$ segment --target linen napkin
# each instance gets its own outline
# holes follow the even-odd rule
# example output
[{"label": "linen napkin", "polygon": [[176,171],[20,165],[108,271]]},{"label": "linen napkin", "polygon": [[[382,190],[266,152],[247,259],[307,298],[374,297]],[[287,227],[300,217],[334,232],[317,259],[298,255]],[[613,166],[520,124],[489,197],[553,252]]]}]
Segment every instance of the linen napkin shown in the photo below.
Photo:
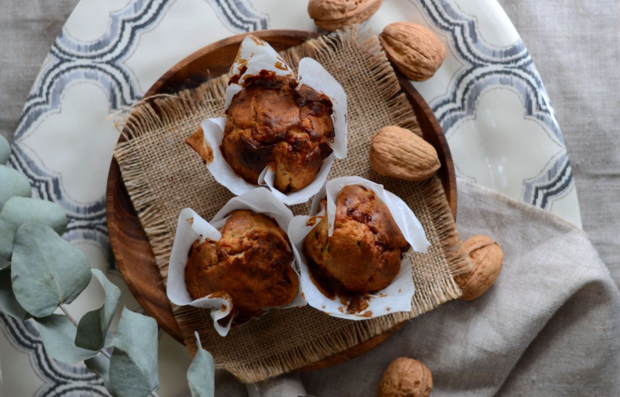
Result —
[{"label": "linen napkin", "polygon": [[[605,396],[620,395],[620,380],[617,372],[620,367],[620,294],[609,273],[584,232],[559,217],[525,204],[513,201],[493,191],[459,179],[457,225],[463,238],[476,234],[489,235],[499,242],[505,255],[503,270],[495,283],[487,293],[475,301],[451,301],[431,312],[412,320],[387,341],[365,354],[346,363],[322,370],[297,375],[293,374],[247,387],[250,396],[265,397],[311,395],[319,397],[354,397],[375,396],[383,372],[393,359],[404,356],[421,360],[433,373],[433,396],[510,396],[514,395],[543,396]],[[216,380],[217,395],[242,395],[232,377],[219,376]]]}]

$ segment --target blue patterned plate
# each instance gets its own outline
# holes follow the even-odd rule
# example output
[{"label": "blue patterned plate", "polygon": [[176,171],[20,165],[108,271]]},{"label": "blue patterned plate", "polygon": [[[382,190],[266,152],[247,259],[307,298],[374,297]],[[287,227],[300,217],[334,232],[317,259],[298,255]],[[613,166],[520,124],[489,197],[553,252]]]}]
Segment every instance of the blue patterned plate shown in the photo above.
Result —
[{"label": "blue patterned plate", "polygon": [[[38,196],[58,203],[66,209],[70,222],[65,238],[86,253],[94,267],[104,271],[124,292],[124,303],[134,309],[139,308],[116,270],[110,249],[105,218],[105,192],[108,169],[118,134],[107,116],[136,102],[163,73],[187,55],[210,43],[241,32],[268,29],[317,30],[306,11],[306,2],[277,0],[82,0],[53,44],[29,95],[16,133],[11,165],[28,175]],[[446,45],[447,57],[437,74],[427,82],[415,84],[435,113],[447,136],[458,175],[490,187],[507,195],[557,214],[580,226],[579,206],[571,169],[561,133],[540,77],[518,34],[496,0],[385,0],[381,8],[365,25],[377,33],[388,23],[406,20],[429,26]],[[33,322],[17,323],[0,313],[0,353],[4,383],[0,394],[10,396],[72,396],[105,394],[102,381],[83,366],[57,363],[46,355]],[[161,396],[175,395],[188,390],[183,380],[190,360],[184,348],[164,333],[160,339]],[[102,291],[94,284],[70,308],[78,317],[102,303]]]}]

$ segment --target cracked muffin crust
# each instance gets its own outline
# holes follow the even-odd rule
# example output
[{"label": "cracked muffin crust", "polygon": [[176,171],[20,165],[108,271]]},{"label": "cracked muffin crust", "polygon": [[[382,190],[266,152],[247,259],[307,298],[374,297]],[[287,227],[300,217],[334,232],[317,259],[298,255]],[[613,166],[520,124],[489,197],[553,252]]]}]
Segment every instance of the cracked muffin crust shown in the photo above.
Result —
[{"label": "cracked muffin crust", "polygon": [[226,292],[232,299],[234,312],[242,317],[250,317],[258,315],[266,308],[282,306],[291,303],[298,293],[299,280],[291,265],[294,257],[289,247],[288,237],[275,221],[264,215],[248,210],[238,210],[232,212],[221,232],[222,236],[218,242],[208,241],[201,243],[197,240],[191,247],[185,271],[186,286],[192,298],[196,299],[218,292]]},{"label": "cracked muffin crust", "polygon": [[307,258],[311,274],[324,294],[332,298],[336,293],[344,295],[370,293],[378,291],[388,286],[400,271],[402,254],[407,250],[409,246],[387,207],[375,194],[372,190],[360,185],[348,185],[341,190],[336,199],[336,211],[333,235],[329,238],[327,220],[325,215],[309,233],[304,242],[304,253]]},{"label": "cracked muffin crust", "polygon": [[256,184],[259,176],[266,166],[272,166],[275,172],[275,188],[284,193],[297,191],[307,186],[314,180],[320,169],[324,159],[332,153],[330,145],[335,135],[332,119],[333,107],[328,97],[304,85],[297,90],[297,81],[287,76],[277,76],[272,72],[262,71],[259,75],[246,78],[243,89],[233,98],[226,112],[227,117],[221,149],[226,160],[237,174],[249,183]]}]

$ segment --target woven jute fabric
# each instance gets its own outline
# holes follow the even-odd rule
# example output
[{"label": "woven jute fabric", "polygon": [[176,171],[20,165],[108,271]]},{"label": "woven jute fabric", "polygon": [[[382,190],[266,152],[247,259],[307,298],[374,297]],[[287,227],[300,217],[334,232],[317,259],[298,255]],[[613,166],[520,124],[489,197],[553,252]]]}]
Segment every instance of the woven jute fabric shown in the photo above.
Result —
[{"label": "woven jute fabric", "polygon": [[[258,320],[233,328],[225,338],[215,333],[209,311],[190,307],[173,307],[174,314],[183,332],[187,347],[193,355],[196,349],[194,331],[198,331],[204,348],[213,355],[218,367],[227,369],[244,382],[256,382],[302,367],[351,348],[399,324],[460,296],[461,292],[453,279],[453,275],[469,270],[471,265],[464,252],[440,182],[436,177],[416,183],[393,180],[376,174],[369,165],[368,153],[371,136],[386,125],[398,125],[421,134],[416,118],[380,45],[376,36],[349,29],[336,36],[324,36],[288,50],[282,56],[294,70],[302,57],[312,57],[322,64],[342,85],[348,95],[348,155],[346,159],[336,161],[330,173],[330,178],[349,175],[358,175],[382,184],[407,202],[422,223],[431,246],[427,254],[414,253],[412,257],[413,275],[416,291],[413,298],[411,312],[398,313],[362,321],[349,321],[330,317],[310,307],[282,310],[274,309]],[[175,97],[159,98],[135,107],[124,123],[123,132],[127,140],[117,146],[115,153],[128,191],[151,244],[164,281],[167,275],[167,268],[179,212],[189,206],[208,220],[234,195],[214,180],[198,156],[183,142],[205,118],[222,116],[227,75],[208,81],[196,89],[181,92]],[[307,214],[309,203],[292,207],[294,214]]]}]

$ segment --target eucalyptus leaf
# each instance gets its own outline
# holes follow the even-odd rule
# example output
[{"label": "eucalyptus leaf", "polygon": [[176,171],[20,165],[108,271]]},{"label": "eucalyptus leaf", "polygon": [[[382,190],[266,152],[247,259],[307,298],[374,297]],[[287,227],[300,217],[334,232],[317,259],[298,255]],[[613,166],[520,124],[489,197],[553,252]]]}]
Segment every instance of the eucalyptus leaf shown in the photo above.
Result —
[{"label": "eucalyptus leaf", "polygon": [[8,167],[4,165],[0,165],[0,208],[2,208],[9,199],[14,196],[25,197],[31,197],[32,191],[29,182],[25,175],[14,169]]},{"label": "eucalyptus leaf", "polygon": [[94,350],[101,350],[105,345],[107,332],[120,300],[121,294],[120,289],[110,282],[104,274],[100,270],[92,269],[91,272],[99,281],[104,289],[105,295],[104,305],[99,309],[86,313],[80,320],[75,341],[76,346],[87,349]]},{"label": "eucalyptus leaf", "polygon": [[202,348],[199,336],[197,332],[195,333],[198,350],[188,370],[187,377],[192,397],[214,397],[215,393],[214,383],[215,365],[214,360],[211,354]]},{"label": "eucalyptus leaf", "polygon": [[83,253],[62,238],[50,227],[42,224],[27,223],[20,226],[15,236],[15,242],[11,272],[14,293],[22,307],[35,317],[44,317],[52,314],[60,304],[69,304],[84,290],[91,280],[90,266],[88,260]]},{"label": "eucalyptus leaf", "polygon": [[53,202],[37,199],[18,197],[12,197],[6,203],[0,214],[0,256],[7,260],[11,259],[14,241],[14,236],[18,228],[23,224],[28,222],[44,224],[51,227],[61,236],[66,229],[67,223],[67,219],[63,208]]},{"label": "eucalyptus leaf", "polygon": [[11,272],[9,268],[0,270],[0,311],[13,317],[18,320],[22,321],[30,317],[23,307],[20,305],[15,296],[12,288],[11,277]]},{"label": "eucalyptus leaf", "polygon": [[120,397],[142,397],[146,396],[155,390],[159,384],[157,355],[158,337],[158,328],[155,320],[124,308],[117,330],[114,341],[114,349],[111,360],[110,369],[110,382],[116,395]]},{"label": "eucalyptus leaf", "polygon": [[110,360],[107,358],[99,356],[95,356],[95,357],[85,360],[85,364],[87,368],[94,372],[102,378],[104,382],[105,386],[108,391],[112,396],[116,396],[111,387],[109,374],[110,370]]},{"label": "eucalyptus leaf", "polygon": [[36,319],[43,343],[49,355],[56,360],[67,363],[73,363],[82,361],[96,356],[99,352],[76,347],[74,343],[76,331],[75,325],[63,314],[54,314],[50,316]]},{"label": "eucalyptus leaf", "polygon": [[2,165],[6,165],[10,157],[11,149],[10,145],[7,139],[0,135],[0,164]]}]

